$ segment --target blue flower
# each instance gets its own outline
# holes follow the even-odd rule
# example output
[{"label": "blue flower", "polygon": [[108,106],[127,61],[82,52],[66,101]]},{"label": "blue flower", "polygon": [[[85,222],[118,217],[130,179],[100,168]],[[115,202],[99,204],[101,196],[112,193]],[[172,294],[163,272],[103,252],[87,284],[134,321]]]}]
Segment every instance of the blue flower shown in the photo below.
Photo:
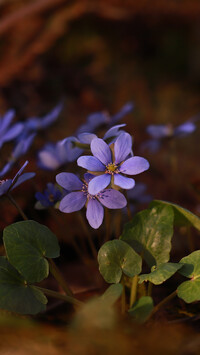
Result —
[{"label": "blue flower", "polygon": [[67,213],[69,213],[81,210],[86,205],[86,217],[88,221],[92,228],[97,229],[102,224],[104,216],[104,210],[103,206],[112,209],[117,209],[125,207],[127,202],[123,194],[116,190],[112,189],[108,189],[101,191],[95,195],[91,195],[88,191],[88,184],[93,176],[86,173],[84,176],[84,181],[82,182],[77,176],[72,173],[61,173],[56,176],[57,183],[70,192],[61,200],[59,207],[60,211]]},{"label": "blue flower", "polygon": [[127,175],[135,175],[141,173],[149,168],[149,164],[147,160],[141,157],[137,156],[130,157],[132,150],[132,138],[128,133],[124,132],[125,133],[120,134],[114,144],[113,148],[107,145],[104,140],[97,138],[93,139],[91,143],[91,150],[94,156],[83,156],[78,159],[77,162],[78,165],[99,176],[94,177],[89,183],[88,190],[90,194],[95,195],[99,192],[107,187],[111,183],[112,186],[117,186],[124,189],[130,189],[134,187],[135,183],[134,179],[124,176]]},{"label": "blue flower", "polygon": [[21,123],[18,123],[14,124],[11,126],[15,113],[15,111],[13,110],[8,110],[3,117],[0,118],[0,149],[4,143],[12,140],[16,138],[17,138],[22,131],[24,127],[25,126]]},{"label": "blue flower", "polygon": [[60,191],[62,190],[52,183],[47,183],[47,186],[43,193],[39,192],[36,193],[35,196],[38,201],[37,202],[35,206],[36,209],[42,209],[54,206],[59,201],[66,195],[67,191],[66,190]]},{"label": "blue flower", "polygon": [[39,117],[33,117],[28,119],[25,124],[25,128],[29,130],[41,130],[45,129],[53,123],[58,117],[63,108],[63,103],[59,103],[57,106],[46,115],[43,117],[37,118]]},{"label": "blue flower", "polygon": [[132,111],[134,107],[134,103],[128,102],[123,106],[119,112],[112,116],[111,116],[106,112],[100,112],[94,113],[88,116],[87,119],[86,124],[81,125],[77,131],[77,134],[84,133],[82,132],[87,132],[91,133],[98,129],[101,125],[107,125],[110,127],[114,125],[119,121],[126,115]]},{"label": "blue flower", "polygon": [[[77,138],[73,136],[68,137],[56,143],[49,143],[45,145],[43,149],[38,153],[38,166],[43,169],[50,170],[55,170],[59,168],[63,165],[67,163],[75,161],[84,151],[84,149],[76,146],[76,143],[80,143],[84,145],[90,145],[92,140],[98,137],[92,133],[88,133],[80,133]],[[123,131],[119,129],[127,124],[121,124],[111,127],[105,134],[103,139],[108,139],[113,143],[119,134],[120,135]]]},{"label": "blue flower", "polygon": [[55,170],[57,169],[68,162],[69,162],[69,157],[66,151],[66,147],[63,141],[59,141],[56,143],[50,143],[46,144],[42,150],[38,153],[38,159],[37,163],[40,168],[42,169],[51,170]]},{"label": "blue flower", "polygon": [[10,179],[0,180],[0,196],[1,196],[8,193],[8,192],[12,190],[27,180],[35,176],[35,174],[34,172],[30,172],[22,174],[23,170],[24,170],[28,163],[28,161],[27,160],[16,174],[13,179]]},{"label": "blue flower", "polygon": [[146,129],[147,133],[153,138],[149,140],[148,140],[142,144],[141,148],[143,149],[141,150],[147,149],[151,152],[153,153],[158,151],[161,146],[162,142],[167,139],[170,139],[178,137],[184,137],[189,135],[195,131],[196,129],[195,121],[196,121],[200,118],[197,116],[193,118],[176,127],[173,127],[172,124],[148,125]]}]

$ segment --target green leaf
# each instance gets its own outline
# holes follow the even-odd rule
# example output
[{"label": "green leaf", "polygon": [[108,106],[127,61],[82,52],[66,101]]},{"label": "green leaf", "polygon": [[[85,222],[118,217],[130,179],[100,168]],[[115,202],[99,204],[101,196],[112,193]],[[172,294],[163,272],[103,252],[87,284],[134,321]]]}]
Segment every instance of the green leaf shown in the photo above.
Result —
[{"label": "green leaf", "polygon": [[189,278],[191,279],[188,281],[183,282],[177,289],[177,293],[179,297],[183,299],[185,302],[189,303],[200,300],[200,250],[198,250],[185,257],[180,260],[180,264],[182,264],[182,268],[180,269],[179,273]]},{"label": "green leaf", "polygon": [[121,295],[123,290],[123,288],[122,284],[118,283],[119,284],[113,284],[109,286],[101,297],[100,297],[103,302],[105,302],[110,305],[114,304],[118,299]]},{"label": "green leaf", "polygon": [[173,233],[173,224],[174,216],[172,207],[168,206],[163,206],[159,205],[142,211],[136,214],[130,222],[125,225],[121,238],[124,241],[131,245],[137,252],[141,253],[148,265],[151,267],[157,264],[157,265],[168,262],[171,248],[171,240]]},{"label": "green leaf", "polygon": [[43,293],[37,289],[33,286],[27,284],[25,280],[18,272],[8,261],[5,257],[0,257],[0,308],[10,311],[23,314],[36,314],[46,309],[45,304],[46,306],[47,300]]},{"label": "green leaf", "polygon": [[177,263],[164,263],[159,265],[155,268],[152,268],[151,273],[147,274],[143,274],[139,276],[139,283],[141,283],[145,281],[149,281],[156,285],[157,285],[161,284],[168,279],[178,270],[182,267],[182,265]]},{"label": "green leaf", "polygon": [[200,218],[188,210],[176,204],[165,201],[158,200],[154,200],[150,205],[151,206],[170,206],[173,208],[174,212],[174,224],[180,226],[187,226],[187,225],[195,227],[198,230],[200,230]]},{"label": "green leaf", "polygon": [[153,299],[149,296],[144,296],[140,298],[129,311],[130,315],[133,317],[136,322],[140,323],[144,323],[148,318],[153,309],[154,305],[153,304]]},{"label": "green leaf", "polygon": [[121,279],[123,273],[128,276],[131,277],[140,273],[141,272],[142,260],[140,256],[126,243],[120,240],[113,240],[104,244],[100,249],[98,255],[99,269],[106,282],[111,283],[119,283]]},{"label": "green leaf", "polygon": [[34,221],[29,220],[15,223],[5,228],[3,234],[3,238],[6,251],[9,262],[22,274],[27,281],[31,283],[40,281],[47,277],[49,273],[49,266],[48,262],[45,258],[54,258],[59,256],[59,247],[57,239],[55,235],[45,226],[38,223]]}]

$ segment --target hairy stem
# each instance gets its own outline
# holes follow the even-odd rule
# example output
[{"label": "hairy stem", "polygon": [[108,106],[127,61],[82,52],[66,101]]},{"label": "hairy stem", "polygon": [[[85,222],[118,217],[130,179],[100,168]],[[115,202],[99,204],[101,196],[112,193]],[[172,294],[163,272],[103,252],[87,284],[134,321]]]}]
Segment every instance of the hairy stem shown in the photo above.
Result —
[{"label": "hairy stem", "polygon": [[51,274],[52,274],[62,288],[63,290],[68,296],[73,297],[73,293],[72,292],[68,286],[60,271],[52,259],[48,259],[49,263],[49,266]]},{"label": "hairy stem", "polygon": [[132,282],[130,294],[130,308],[131,308],[133,304],[134,304],[136,300],[137,292],[138,276],[136,275],[132,278]]},{"label": "hairy stem", "polygon": [[90,231],[88,229],[84,219],[81,213],[78,213],[79,219],[82,227],[87,237],[90,248],[93,256],[96,261],[97,259],[97,251],[94,243],[92,237],[91,239]]},{"label": "hairy stem", "polygon": [[44,288],[42,288],[38,286],[33,286],[36,288],[41,291],[48,296],[59,299],[66,301],[67,303],[71,303],[71,304],[80,306],[84,303],[71,296],[67,295],[60,294],[59,292],[54,291]]},{"label": "hairy stem", "polygon": [[22,217],[24,220],[28,220],[28,218],[25,214],[21,208],[11,195],[12,194],[8,193],[6,195],[10,202],[15,206],[19,213]]}]

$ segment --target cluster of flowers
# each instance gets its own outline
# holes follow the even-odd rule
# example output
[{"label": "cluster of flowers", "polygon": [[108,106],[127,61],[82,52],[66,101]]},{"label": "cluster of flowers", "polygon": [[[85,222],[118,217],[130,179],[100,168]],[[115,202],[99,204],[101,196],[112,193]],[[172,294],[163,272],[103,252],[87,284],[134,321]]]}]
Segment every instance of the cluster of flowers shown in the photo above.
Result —
[{"label": "cluster of flowers", "polygon": [[63,103],[59,103],[53,110],[43,117],[32,117],[23,122],[13,123],[15,115],[15,111],[11,109],[7,111],[3,117],[0,117],[0,149],[5,143],[13,141],[14,145],[13,149],[6,163],[0,172],[0,178],[4,177],[11,169],[18,160],[24,155],[25,155],[32,144],[35,137],[37,131],[44,130],[55,121],[58,117],[63,107]]},{"label": "cluster of flowers", "polygon": [[[112,116],[105,112],[97,112],[88,116],[86,123],[80,126],[74,135],[63,139],[55,143],[48,143],[38,152],[38,166],[43,169],[55,170],[68,163],[77,160],[77,165],[87,170],[82,179],[72,173],[63,172],[56,175],[57,184],[49,183],[43,193],[37,192],[35,196],[37,200],[36,209],[59,206],[60,211],[67,213],[78,211],[86,205],[86,216],[89,223],[95,229],[101,225],[104,217],[104,207],[112,209],[122,209],[128,204],[122,191],[127,190],[127,195],[131,200],[145,202],[152,198],[144,195],[145,185],[139,184],[135,185],[135,180],[131,177],[146,171],[149,167],[148,161],[142,157],[134,156],[132,149],[132,136],[123,130],[126,124],[117,124],[122,118],[133,110],[133,103],[126,103],[119,112]],[[14,116],[14,110],[9,110],[0,120],[0,148],[5,142],[14,141],[14,148],[9,159],[0,172],[0,178],[7,174],[18,159],[28,151],[37,132],[45,129],[59,117],[63,104],[59,103],[52,111],[42,118],[34,117],[27,119],[26,121],[12,124]],[[146,128],[152,139],[144,143],[144,147],[149,148],[152,152],[157,150],[164,139],[188,135],[196,129],[195,121],[199,118],[197,117],[174,128],[170,125],[151,125]],[[12,179],[0,180],[0,196],[8,193],[16,186],[33,177],[35,173],[22,173],[28,162],[27,161]],[[95,133],[102,126],[108,129],[102,138],[99,138]]]}]

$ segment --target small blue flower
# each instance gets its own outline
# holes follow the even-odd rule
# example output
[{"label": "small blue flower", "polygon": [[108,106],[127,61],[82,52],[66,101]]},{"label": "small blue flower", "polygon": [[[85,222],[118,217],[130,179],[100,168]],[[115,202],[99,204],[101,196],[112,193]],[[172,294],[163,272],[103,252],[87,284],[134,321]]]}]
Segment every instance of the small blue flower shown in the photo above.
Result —
[{"label": "small blue flower", "polygon": [[63,108],[63,103],[59,103],[57,106],[46,115],[42,117],[38,118],[39,117],[33,117],[28,119],[25,124],[25,128],[29,130],[35,130],[33,131],[43,130],[50,126],[52,123],[56,121],[59,116],[59,115]]},{"label": "small blue flower", "polygon": [[35,196],[38,201],[37,202],[35,206],[36,209],[42,209],[54,206],[59,201],[67,194],[67,191],[66,190],[60,191],[62,190],[52,183],[47,183],[47,186],[43,193],[39,192],[36,193]]},{"label": "small blue flower", "polygon": [[18,123],[11,125],[12,122],[15,114],[15,111],[13,110],[8,110],[3,117],[0,117],[0,148],[2,147],[4,143],[12,140],[17,138],[17,136],[19,136],[22,131],[24,127],[24,124],[20,123]]},{"label": "small blue flower", "polygon": [[197,116],[176,127],[173,127],[172,124],[148,125],[146,129],[147,133],[153,138],[149,140],[148,140],[142,144],[141,148],[142,150],[147,149],[151,152],[153,153],[158,151],[161,146],[162,142],[167,139],[177,138],[182,137],[188,136],[196,130],[196,126],[195,121],[196,121],[200,118]]},{"label": "small blue flower", "polygon": [[112,186],[117,186],[124,189],[130,189],[134,187],[135,183],[134,179],[124,176],[127,175],[135,175],[143,172],[149,168],[149,164],[147,160],[141,157],[137,156],[130,157],[132,150],[132,138],[128,133],[124,132],[125,133],[120,134],[114,144],[112,149],[106,144],[104,140],[97,138],[93,139],[91,143],[91,150],[94,156],[83,156],[78,159],[77,162],[78,165],[99,176],[94,177],[89,183],[88,190],[90,194],[95,195],[99,192],[107,187],[111,183]]},{"label": "small blue flower", "polygon": [[69,157],[66,151],[66,147],[63,141],[59,141],[56,143],[50,143],[46,144],[42,150],[38,153],[38,159],[37,163],[38,165],[41,169],[50,170],[55,170],[57,169],[68,162],[69,162]]},{"label": "small blue flower", "polygon": [[123,106],[119,112],[112,116],[111,116],[106,112],[100,112],[94,113],[88,116],[87,119],[86,124],[81,125],[77,131],[77,134],[84,133],[82,132],[87,132],[91,133],[97,130],[100,126],[105,125],[109,126],[110,127],[114,125],[119,121],[126,115],[132,111],[134,107],[134,105],[132,102],[128,102]]},{"label": "small blue flower", "polygon": [[103,206],[112,209],[119,209],[125,207],[127,202],[123,194],[116,190],[112,189],[108,189],[101,191],[97,194],[95,196],[90,194],[88,191],[88,184],[93,176],[86,173],[84,176],[84,181],[82,182],[77,176],[72,173],[64,173],[64,172],[57,175],[56,178],[57,183],[70,192],[61,200],[59,207],[60,211],[67,213],[69,213],[81,210],[86,205],[86,217],[91,227],[95,229],[99,228],[103,221],[104,215],[104,210]]},{"label": "small blue flower", "polygon": [[36,175],[35,174],[34,172],[30,172],[22,174],[23,170],[24,170],[28,163],[28,161],[27,160],[16,174],[13,179],[10,179],[0,180],[0,196],[1,196],[8,193],[8,192],[12,190],[27,180],[28,180]]}]

